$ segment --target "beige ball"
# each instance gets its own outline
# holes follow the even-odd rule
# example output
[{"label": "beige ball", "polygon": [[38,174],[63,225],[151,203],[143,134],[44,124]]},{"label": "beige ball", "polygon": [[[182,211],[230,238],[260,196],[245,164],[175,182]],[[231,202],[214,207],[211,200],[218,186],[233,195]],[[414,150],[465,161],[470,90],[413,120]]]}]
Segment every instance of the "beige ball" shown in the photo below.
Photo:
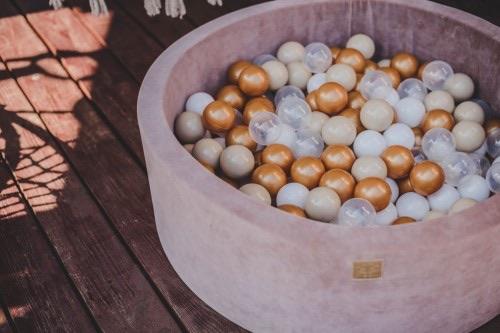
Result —
[{"label": "beige ball", "polygon": [[316,111],[312,111],[314,112],[310,113],[306,121],[306,127],[313,132],[321,135],[324,124],[330,119],[329,116],[322,112]]},{"label": "beige ball", "polygon": [[255,165],[255,161],[253,153],[249,149],[242,145],[231,145],[223,150],[220,157],[220,164],[221,168],[225,175],[233,179],[237,179],[245,177],[249,175],[253,170]]},{"label": "beige ball", "polygon": [[348,92],[354,89],[357,82],[357,78],[355,70],[351,66],[344,64],[335,64],[328,69],[326,73],[327,82],[335,82],[343,86]]},{"label": "beige ball", "polygon": [[361,122],[365,128],[381,132],[385,130],[393,123],[394,117],[394,111],[390,104],[383,100],[373,99],[366,102],[363,106],[360,114]]},{"label": "beige ball", "polygon": [[349,146],[353,143],[356,137],[357,132],[355,123],[350,119],[346,117],[342,116],[334,116],[326,121],[323,126],[321,132],[322,137],[324,141],[327,145],[332,145],[336,144]]},{"label": "beige ball", "polygon": [[456,101],[463,101],[469,99],[473,96],[474,90],[474,83],[472,79],[467,75],[463,73],[454,73],[451,77],[447,79],[444,86],[445,90],[451,94]]},{"label": "beige ball", "polygon": [[431,210],[424,216],[423,220],[429,220],[436,219],[441,217],[446,216],[446,214],[442,212],[437,211],[433,211]]},{"label": "beige ball", "polygon": [[288,81],[288,69],[284,64],[279,61],[275,60],[270,60],[272,61],[268,61],[261,66],[266,72],[268,75],[270,83],[270,90],[277,90],[285,85]]},{"label": "beige ball", "polygon": [[375,44],[372,38],[364,34],[356,34],[349,38],[349,39],[346,44],[346,48],[352,48],[357,50],[361,52],[366,59],[368,59],[372,58],[375,52]]},{"label": "beige ball", "polygon": [[305,211],[308,217],[312,219],[324,222],[331,222],[335,219],[337,215],[341,205],[341,201],[337,193],[333,190],[327,187],[317,187],[309,192],[306,198],[305,207]]},{"label": "beige ball", "polygon": [[384,59],[380,60],[377,64],[380,68],[386,68],[390,67],[391,61],[391,59]]},{"label": "beige ball", "polygon": [[181,143],[186,144],[194,143],[203,137],[205,133],[205,129],[202,122],[201,116],[197,113],[185,111],[178,115],[175,122],[175,132],[177,137]]},{"label": "beige ball", "polygon": [[294,41],[290,41],[285,43],[280,46],[277,52],[277,57],[282,63],[287,64],[298,61],[303,61],[305,54],[305,49],[303,45]]},{"label": "beige ball", "polygon": [[194,144],[184,144],[183,146],[186,150],[187,151],[188,151],[191,155],[194,147]]},{"label": "beige ball", "polygon": [[386,180],[387,175],[387,167],[383,160],[379,157],[368,156],[364,156],[357,159],[352,166],[351,173],[358,182],[366,178],[370,177],[374,177]]},{"label": "beige ball", "polygon": [[457,200],[451,208],[448,213],[450,215],[458,213],[473,206],[477,204],[477,201],[473,199],[467,198],[462,198],[458,200]]},{"label": "beige ball", "polygon": [[193,157],[203,164],[216,168],[219,164],[219,159],[223,149],[222,147],[216,140],[208,138],[203,138],[197,142],[193,148],[193,152],[192,153]]},{"label": "beige ball", "polygon": [[456,149],[459,151],[468,152],[472,152],[478,149],[483,143],[485,139],[485,130],[479,123],[471,121],[465,120],[456,124],[453,129],[452,132],[456,142]]},{"label": "beige ball", "polygon": [[288,83],[301,89],[304,90],[306,89],[308,81],[312,75],[312,74],[302,61],[298,61],[296,62],[292,62],[287,65],[288,75]]},{"label": "beige ball", "polygon": [[485,116],[484,111],[480,105],[474,102],[470,101],[465,101],[460,104],[455,108],[454,115],[456,122],[459,122],[465,120],[476,122],[480,124],[484,123]]},{"label": "beige ball", "polygon": [[452,113],[455,107],[455,102],[452,96],[448,92],[441,90],[437,90],[431,92],[425,97],[424,102],[425,107],[428,112],[432,110],[441,109],[446,111]]},{"label": "beige ball", "polygon": [[244,186],[240,187],[240,191],[255,199],[264,203],[268,205],[271,205],[272,201],[270,193],[268,192],[266,188],[261,185],[253,183],[243,185]]}]

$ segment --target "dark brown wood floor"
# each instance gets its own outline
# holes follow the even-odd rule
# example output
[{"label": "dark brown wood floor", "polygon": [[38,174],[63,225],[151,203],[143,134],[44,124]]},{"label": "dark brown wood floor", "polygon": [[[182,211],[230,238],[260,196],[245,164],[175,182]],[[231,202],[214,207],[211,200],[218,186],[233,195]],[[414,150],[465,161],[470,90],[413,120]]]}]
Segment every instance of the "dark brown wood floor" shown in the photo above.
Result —
[{"label": "dark brown wood floor", "polygon": [[[107,0],[113,15],[95,17],[89,14],[86,0],[68,0],[64,9],[53,11],[48,8],[46,0],[0,0],[0,235],[0,333],[11,332],[87,331],[138,332],[162,331],[224,332],[244,331],[214,311],[191,293],[176,274],[163,253],[156,232],[136,117],[136,101],[140,83],[151,63],[170,44],[194,28],[225,13],[264,0],[225,0],[225,7],[213,7],[200,0],[187,0],[188,16],[183,21],[162,16],[147,18],[140,0]],[[440,2],[461,7],[500,25],[499,5],[492,1],[449,1]],[[481,328],[476,332],[500,332],[500,317]]]}]

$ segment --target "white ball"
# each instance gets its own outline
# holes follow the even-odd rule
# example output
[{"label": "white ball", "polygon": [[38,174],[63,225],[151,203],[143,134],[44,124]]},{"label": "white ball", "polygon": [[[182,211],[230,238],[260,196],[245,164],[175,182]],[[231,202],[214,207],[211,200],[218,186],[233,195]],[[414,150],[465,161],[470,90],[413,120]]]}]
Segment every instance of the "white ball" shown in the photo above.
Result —
[{"label": "white ball", "polygon": [[220,156],[220,166],[225,175],[233,179],[237,179],[245,177],[251,174],[255,166],[255,161],[253,153],[246,147],[242,145],[231,145],[223,150]]},{"label": "white ball", "polygon": [[366,102],[363,106],[360,114],[361,122],[365,128],[381,132],[388,128],[392,123],[394,119],[394,111],[390,104],[382,100],[378,100],[374,99]]},{"label": "white ball", "polygon": [[316,133],[321,134],[322,130],[322,128],[326,122],[330,119],[329,116],[324,113],[317,111],[313,111],[308,117],[306,121],[305,122],[305,128],[309,129],[311,131]]},{"label": "white ball", "polygon": [[282,63],[287,64],[297,61],[303,61],[305,54],[305,49],[303,45],[294,41],[290,41],[285,43],[280,46],[277,52],[277,57]]},{"label": "white ball", "polygon": [[288,70],[286,66],[282,63],[276,60],[271,60],[263,64],[262,67],[266,72],[269,78],[270,86],[270,90],[277,90],[282,87],[285,86],[288,81]]},{"label": "white ball", "polygon": [[347,117],[341,116],[334,116],[325,122],[321,131],[324,142],[329,145],[337,144],[350,146],[353,143],[356,137],[356,127],[353,121]]},{"label": "white ball", "polygon": [[388,177],[384,179],[389,185],[391,189],[391,202],[394,203],[396,202],[399,196],[399,188],[397,182],[391,178]]},{"label": "white ball", "polygon": [[473,96],[474,92],[474,83],[472,79],[467,75],[463,73],[455,73],[445,81],[444,89],[450,93],[456,101],[463,101],[469,99]]},{"label": "white ball", "polygon": [[380,156],[387,147],[386,141],[383,135],[378,132],[371,130],[366,130],[358,134],[354,141],[353,150],[357,157],[370,156]]},{"label": "white ball", "polygon": [[384,59],[380,60],[377,64],[380,68],[386,68],[390,67],[391,61],[391,59]]},{"label": "white ball", "polygon": [[314,42],[306,46],[305,51],[304,63],[309,70],[314,73],[323,73],[331,66],[333,58],[332,53],[330,49],[327,45],[318,42]]},{"label": "white ball", "polygon": [[272,201],[271,195],[269,193],[266,188],[265,189],[262,185],[251,183],[242,186],[239,190],[244,193],[251,197],[268,205],[271,205]]},{"label": "white ball", "polygon": [[398,215],[398,213],[396,207],[393,203],[389,203],[389,205],[384,209],[376,214],[375,223],[377,225],[381,225],[379,226],[386,225],[384,226],[390,225],[397,219]]},{"label": "white ball", "polygon": [[468,152],[472,152],[481,147],[486,137],[485,130],[479,123],[472,121],[465,120],[460,122],[455,125],[452,131],[456,142],[456,149],[460,151]]},{"label": "white ball", "polygon": [[478,175],[470,175],[461,181],[458,186],[458,191],[462,198],[468,198],[473,199],[479,202],[486,200],[490,194],[490,190],[486,179]]},{"label": "white ball", "polygon": [[451,208],[456,201],[460,199],[460,195],[458,191],[452,186],[448,184],[444,184],[439,190],[428,196],[428,200],[431,208],[433,211],[437,211],[447,213]]},{"label": "white ball", "polygon": [[199,114],[192,112],[187,111],[179,114],[176,119],[174,127],[175,129],[175,133],[180,142],[184,144],[194,144],[203,137],[206,131],[203,125],[202,120]]},{"label": "white ball", "polygon": [[305,203],[305,211],[308,217],[312,219],[324,222],[332,222],[336,217],[340,208],[341,204],[340,198],[337,193],[333,190],[327,187],[316,187],[309,192]]},{"label": "white ball", "polygon": [[369,177],[373,177],[382,179],[386,179],[387,175],[387,167],[383,160],[379,157],[367,156],[356,159],[351,169],[351,173],[358,182],[364,179]]},{"label": "white ball", "polygon": [[430,210],[423,219],[423,221],[427,221],[435,219],[446,216],[446,214],[438,211],[436,211]]},{"label": "white ball", "polygon": [[208,104],[209,104],[214,101],[213,97],[207,93],[203,92],[199,92],[192,94],[187,100],[185,107],[186,111],[194,112],[200,114],[198,115],[202,115],[204,110]]},{"label": "white ball", "polygon": [[252,62],[257,65],[260,66],[261,66],[267,62],[272,61],[277,61],[277,58],[271,54],[262,54],[254,58]]},{"label": "white ball", "polygon": [[441,109],[446,111],[452,113],[455,107],[455,102],[452,96],[448,92],[441,90],[435,90],[426,95],[424,99],[424,102],[426,110],[429,111],[437,109]]},{"label": "white ball", "polygon": [[484,111],[482,107],[478,104],[472,101],[466,101],[461,103],[455,108],[454,115],[456,122],[459,122],[464,120],[473,121],[478,123],[483,124],[485,117]]},{"label": "white ball", "polygon": [[297,87],[291,85],[288,85],[281,87],[276,93],[274,97],[274,102],[276,106],[279,106],[283,100],[287,98],[288,97],[297,97],[305,100],[305,96],[301,89]]},{"label": "white ball", "polygon": [[398,93],[395,89],[391,87],[382,86],[375,89],[372,94],[371,99],[380,99],[385,101],[391,105],[393,107],[399,102],[400,98],[400,97]]},{"label": "white ball", "polygon": [[400,217],[409,217],[414,219],[417,221],[422,220],[429,211],[430,209],[429,204],[426,198],[414,192],[409,192],[404,194],[400,197],[396,203],[397,212]]},{"label": "white ball", "polygon": [[351,66],[344,64],[336,64],[331,66],[326,73],[328,82],[335,82],[343,86],[347,91],[351,91],[356,86],[357,82],[356,72],[354,70]]},{"label": "white ball", "polygon": [[375,52],[375,44],[372,38],[364,34],[356,34],[349,38],[349,39],[346,44],[346,48],[352,48],[357,50],[361,52],[366,59],[368,59],[372,58]]},{"label": "white ball", "polygon": [[461,198],[452,206],[449,212],[450,215],[455,214],[456,214],[465,210],[472,207],[478,203],[474,199],[466,198]]},{"label": "white ball", "polygon": [[309,192],[308,188],[303,185],[299,183],[288,183],[280,189],[277,195],[276,200],[276,204],[278,207],[282,205],[287,205],[285,204],[293,205],[302,209],[304,209],[307,197]]},{"label": "white ball", "polygon": [[396,105],[395,110],[398,122],[403,123],[407,125],[411,128],[419,126],[423,119],[425,115],[426,111],[424,104],[420,101],[410,97],[401,99]]},{"label": "white ball", "polygon": [[326,73],[318,73],[311,76],[312,77],[308,80],[307,87],[307,92],[310,93],[315,90],[316,90],[322,85],[327,82],[327,77]]},{"label": "white ball", "polygon": [[388,146],[397,145],[403,146],[409,149],[413,148],[415,144],[415,137],[414,133],[410,127],[405,124],[401,123],[397,123],[392,125],[386,130],[385,130],[383,135]]},{"label": "white ball", "polygon": [[287,64],[288,74],[288,83],[293,86],[295,86],[303,90],[306,89],[308,81],[312,75],[312,74],[302,61],[292,62]]},{"label": "white ball", "polygon": [[290,126],[283,123],[279,125],[279,136],[272,142],[270,143],[278,144],[282,144],[293,150],[297,137],[296,130]]}]

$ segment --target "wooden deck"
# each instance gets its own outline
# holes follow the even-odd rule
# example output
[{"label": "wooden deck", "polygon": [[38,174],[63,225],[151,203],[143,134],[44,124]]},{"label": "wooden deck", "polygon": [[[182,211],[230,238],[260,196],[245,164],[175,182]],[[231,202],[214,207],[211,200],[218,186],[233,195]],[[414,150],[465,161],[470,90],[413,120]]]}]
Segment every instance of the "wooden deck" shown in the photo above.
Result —
[{"label": "wooden deck", "polygon": [[[199,25],[230,11],[262,1],[257,0],[225,0],[225,7],[213,7],[200,0],[187,0],[188,16],[183,21],[162,16],[148,18],[140,0],[107,0],[112,15],[95,17],[88,13],[86,0],[66,0],[66,8],[57,11],[49,10],[46,0],[1,0],[0,6],[0,333],[41,331],[179,332],[230,332],[243,330],[207,306],[190,291],[176,274],[162,250],[156,233],[136,115],[136,102],[140,83],[151,63],[171,43]],[[500,14],[489,7],[494,1],[463,1],[442,1],[463,7],[500,25]],[[499,317],[476,332],[500,332]]]}]

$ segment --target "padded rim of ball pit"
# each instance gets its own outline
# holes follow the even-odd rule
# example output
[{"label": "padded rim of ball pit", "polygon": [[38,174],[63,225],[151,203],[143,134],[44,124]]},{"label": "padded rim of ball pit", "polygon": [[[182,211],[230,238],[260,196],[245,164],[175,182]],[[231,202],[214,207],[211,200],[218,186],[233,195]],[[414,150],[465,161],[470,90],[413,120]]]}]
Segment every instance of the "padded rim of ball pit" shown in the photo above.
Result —
[{"label": "padded rim of ball pit", "polygon": [[[252,331],[367,332],[464,332],[472,330],[500,313],[500,195],[495,196],[460,214],[433,221],[379,228],[354,228],[316,222],[290,215],[252,200],[205,170],[177,141],[171,129],[176,114],[182,111],[185,100],[193,92],[206,90],[212,93],[224,82],[223,73],[230,63],[240,58],[250,59],[259,54],[273,52],[279,44],[287,40],[297,40],[304,43],[318,41],[341,45],[354,33],[363,32],[375,38],[379,57],[403,50],[413,52],[422,60],[433,58],[449,61],[457,71],[464,71],[474,77],[481,98],[489,101],[497,110],[500,106],[500,29],[482,19],[448,7],[426,1],[378,0],[351,1],[341,0],[278,0],[240,10],[217,19],[191,32],[162,53],[149,70],[141,87],[138,103],[138,114],[154,207],[157,229],[163,248],[176,271],[187,285],[204,301],[227,318]],[[382,278],[362,280],[353,278],[353,262],[383,260]]]}]

